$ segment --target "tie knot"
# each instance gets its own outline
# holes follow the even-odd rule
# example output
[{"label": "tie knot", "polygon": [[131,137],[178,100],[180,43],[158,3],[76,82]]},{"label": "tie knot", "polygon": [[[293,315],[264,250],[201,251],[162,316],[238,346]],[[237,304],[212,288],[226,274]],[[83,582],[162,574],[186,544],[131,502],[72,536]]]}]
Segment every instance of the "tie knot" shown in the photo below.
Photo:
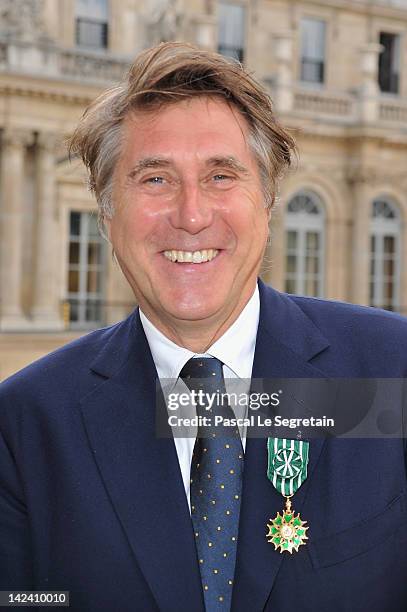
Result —
[{"label": "tie knot", "polygon": [[219,360],[215,358],[191,358],[182,369],[180,373],[180,377],[191,392],[199,395],[191,399],[196,415],[207,418],[198,425],[198,437],[235,436],[240,437],[237,427],[233,427],[225,426],[217,421],[218,416],[229,421],[234,418],[234,414],[229,405],[222,368],[223,363]]},{"label": "tie knot", "polygon": [[201,358],[192,358],[185,364],[180,373],[180,378],[185,382],[191,379],[207,379],[205,378],[213,379],[217,382],[223,380],[222,362],[216,358],[206,357]]},{"label": "tie knot", "polygon": [[215,358],[191,358],[182,369],[180,373],[180,377],[184,382],[190,391],[203,392],[206,394],[215,394],[218,392],[224,392],[225,388],[221,361]]}]

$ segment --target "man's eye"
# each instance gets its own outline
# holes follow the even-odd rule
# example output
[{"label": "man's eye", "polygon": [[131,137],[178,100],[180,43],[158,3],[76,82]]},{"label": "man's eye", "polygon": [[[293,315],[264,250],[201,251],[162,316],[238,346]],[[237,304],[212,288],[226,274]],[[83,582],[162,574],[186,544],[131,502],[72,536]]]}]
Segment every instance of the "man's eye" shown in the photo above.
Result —
[{"label": "man's eye", "polygon": [[153,176],[155,177],[151,177],[147,178],[144,182],[152,184],[162,184],[164,181],[163,177],[157,176]]},{"label": "man's eye", "polygon": [[231,178],[230,176],[222,174],[217,174],[213,176],[213,179],[216,181],[221,181],[226,180]]}]

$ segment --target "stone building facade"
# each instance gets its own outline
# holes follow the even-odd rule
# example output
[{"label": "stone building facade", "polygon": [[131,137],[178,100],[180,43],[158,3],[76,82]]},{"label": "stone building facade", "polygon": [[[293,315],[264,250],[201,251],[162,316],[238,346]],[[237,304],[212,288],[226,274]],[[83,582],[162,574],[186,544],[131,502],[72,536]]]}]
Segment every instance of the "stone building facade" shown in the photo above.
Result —
[{"label": "stone building facade", "polygon": [[184,40],[233,56],[249,67],[269,88],[282,121],[295,132],[300,154],[297,167],[284,179],[270,226],[270,239],[263,267],[262,277],[278,289],[388,308],[407,314],[407,8],[407,0],[150,0],[0,0],[0,378],[94,327],[106,325],[123,318],[134,306],[133,297],[110,255],[109,249],[97,233],[95,204],[86,187],[86,175],[78,161],[69,162],[64,142],[72,131],[85,107],[98,93],[121,78],[133,56],[142,49],[161,40]]}]

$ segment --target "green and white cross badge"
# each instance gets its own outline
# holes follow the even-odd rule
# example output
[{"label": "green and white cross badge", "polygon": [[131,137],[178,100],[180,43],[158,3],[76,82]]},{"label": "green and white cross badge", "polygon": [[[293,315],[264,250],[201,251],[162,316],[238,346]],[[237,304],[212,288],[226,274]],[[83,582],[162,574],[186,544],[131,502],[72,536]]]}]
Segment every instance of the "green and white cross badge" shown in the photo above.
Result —
[{"label": "green and white cross badge", "polygon": [[288,551],[291,555],[293,551],[298,552],[299,546],[305,544],[307,530],[306,521],[302,521],[299,512],[296,516],[291,504],[291,498],[307,477],[307,469],[309,450],[309,442],[275,438],[268,438],[267,444],[268,454],[268,461],[267,476],[274,486],[286,499],[285,508],[281,516],[278,512],[276,517],[267,524],[268,532],[266,536],[268,542],[274,544],[275,550],[280,549],[280,553]]}]

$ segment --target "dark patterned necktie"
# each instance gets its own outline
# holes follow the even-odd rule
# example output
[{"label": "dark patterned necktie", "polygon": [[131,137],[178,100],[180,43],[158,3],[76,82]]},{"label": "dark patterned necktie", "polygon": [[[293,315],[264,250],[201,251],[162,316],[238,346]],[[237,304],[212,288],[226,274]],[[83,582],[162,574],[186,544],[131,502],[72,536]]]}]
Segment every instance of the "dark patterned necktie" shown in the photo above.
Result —
[{"label": "dark patterned necktie", "polygon": [[[243,451],[238,429],[232,427],[232,435],[225,435],[220,427],[199,428],[192,459],[190,487],[191,511],[205,603],[207,612],[218,610],[230,610],[236,557],[243,464]],[[201,390],[205,393],[226,393],[221,362],[214,358],[194,358],[189,360],[182,370],[180,376],[191,390]],[[197,414],[214,417],[215,411],[224,417],[235,418],[230,406],[214,407],[211,412],[198,405]]]}]

